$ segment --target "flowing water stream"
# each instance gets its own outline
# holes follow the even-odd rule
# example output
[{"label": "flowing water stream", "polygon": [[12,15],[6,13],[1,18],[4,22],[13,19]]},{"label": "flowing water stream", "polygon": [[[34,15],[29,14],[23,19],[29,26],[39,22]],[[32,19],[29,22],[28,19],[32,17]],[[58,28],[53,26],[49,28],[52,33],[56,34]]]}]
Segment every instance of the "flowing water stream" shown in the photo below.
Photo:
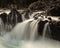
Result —
[{"label": "flowing water stream", "polygon": [[[31,19],[27,20],[23,21],[25,22],[19,23],[13,28],[15,29],[12,29],[12,31],[8,33],[7,32],[4,36],[0,37],[0,47],[3,48],[60,48],[60,42],[58,41],[53,40],[51,39],[45,38],[46,32],[47,29],[46,28],[49,28],[49,24],[50,23],[46,23],[44,29],[42,37],[37,40],[36,41],[37,37],[37,29],[39,20],[38,22],[38,20]],[[48,31],[49,30],[51,29],[48,29]],[[46,39],[41,39],[44,38]]]},{"label": "flowing water stream", "polygon": [[[34,20],[33,16],[31,19],[25,20],[24,17],[25,16],[22,17],[25,21],[22,22],[17,24],[16,25],[10,32],[5,33],[0,36],[0,48],[60,48],[60,42],[55,40],[53,40],[49,38],[46,37],[49,37],[51,32],[49,24],[49,22],[45,23],[43,30],[43,35],[41,37],[39,36],[41,38],[38,38],[38,25],[39,27],[38,23],[41,22],[39,21],[44,19],[40,17],[39,19]],[[16,16],[16,24],[17,22],[17,14]],[[11,21],[12,23],[13,15],[12,17]],[[1,29],[0,30],[3,30],[2,26],[1,28],[0,26]],[[1,23],[2,23],[0,19],[1,24],[0,22],[0,24],[3,26]],[[1,32],[3,33],[3,31],[0,31]],[[8,23],[8,20],[7,21]]]}]

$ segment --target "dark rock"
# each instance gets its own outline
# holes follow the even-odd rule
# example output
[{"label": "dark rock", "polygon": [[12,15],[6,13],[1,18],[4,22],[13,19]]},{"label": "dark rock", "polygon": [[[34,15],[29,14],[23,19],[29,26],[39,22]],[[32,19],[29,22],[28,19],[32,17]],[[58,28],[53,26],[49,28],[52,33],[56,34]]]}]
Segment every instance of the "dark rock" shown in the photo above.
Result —
[{"label": "dark rock", "polygon": [[59,25],[60,22],[54,24],[53,23],[50,25],[51,31],[51,35],[52,39],[57,40],[59,40],[60,42],[60,23]]},{"label": "dark rock", "polygon": [[6,13],[2,13],[0,16],[2,19],[4,24],[8,23],[7,22],[7,14]]},{"label": "dark rock", "polygon": [[22,22],[22,16],[16,9],[12,9],[8,16],[9,16],[8,19],[9,17],[9,22],[10,24],[14,24],[15,26],[16,22],[16,17],[17,19],[17,23]]}]

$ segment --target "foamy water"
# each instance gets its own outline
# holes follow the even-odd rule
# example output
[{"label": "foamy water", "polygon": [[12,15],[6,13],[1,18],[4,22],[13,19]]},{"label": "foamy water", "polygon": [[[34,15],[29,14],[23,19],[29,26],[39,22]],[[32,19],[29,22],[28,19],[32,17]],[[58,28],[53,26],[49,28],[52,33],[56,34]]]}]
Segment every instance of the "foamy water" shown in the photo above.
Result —
[{"label": "foamy water", "polygon": [[39,38],[41,39],[34,41],[23,40],[19,40],[18,42],[18,40],[6,41],[2,40],[0,43],[0,47],[3,48],[60,48],[60,42],[48,39],[43,39]]},{"label": "foamy water", "polygon": [[[29,27],[29,24],[25,24],[33,20],[32,18],[31,20],[28,20],[22,23],[20,23],[12,30],[13,32],[12,33],[8,33],[2,37],[0,37],[0,46],[1,48],[60,48],[60,42],[59,41],[56,41],[51,39],[43,38],[42,37],[36,40],[27,40],[25,37],[28,35],[26,32],[24,32],[24,30],[26,31],[26,30]],[[31,36],[32,38],[31,39],[35,38],[33,37],[34,35]],[[24,38],[24,39],[21,39]],[[16,31],[14,32],[14,31]],[[25,36],[23,37],[23,36]],[[35,23],[36,23],[36,22]],[[27,28],[26,27],[27,27]],[[28,31],[29,31],[29,30]],[[21,37],[22,37],[22,38]]]},{"label": "foamy water", "polygon": [[[30,34],[31,39],[34,39],[35,35],[37,33],[37,24],[36,23],[38,23],[37,20],[35,21],[34,19],[30,19],[23,22],[22,23],[18,23],[16,26],[11,32],[7,33],[4,36],[0,37],[0,48],[60,48],[60,42],[59,41],[56,41],[51,39],[43,38],[42,37],[36,40],[27,40],[27,37],[29,35],[28,33],[30,32],[31,34]],[[30,26],[29,25],[33,25],[31,26],[31,30],[29,30],[30,28],[29,28]],[[34,20],[34,22],[32,22]],[[32,32],[34,33],[32,34]],[[33,28],[33,31],[32,31]],[[32,23],[31,22],[32,22]],[[30,23],[31,23],[31,24]],[[31,32],[30,31],[31,31]],[[36,31],[36,32],[35,31]],[[32,35],[31,35],[32,34]]]}]

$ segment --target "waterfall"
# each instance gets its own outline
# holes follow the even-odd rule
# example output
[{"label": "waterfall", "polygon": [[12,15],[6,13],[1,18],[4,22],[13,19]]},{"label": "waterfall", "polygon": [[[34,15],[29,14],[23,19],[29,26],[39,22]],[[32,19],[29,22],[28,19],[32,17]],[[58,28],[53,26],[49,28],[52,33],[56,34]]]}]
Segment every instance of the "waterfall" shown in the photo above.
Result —
[{"label": "waterfall", "polygon": [[0,30],[1,32],[4,28],[4,25],[2,19],[0,17]]},{"label": "waterfall", "polygon": [[34,20],[30,25],[31,30],[30,31],[30,40],[35,40],[37,38],[38,34],[37,29],[38,31],[37,27],[38,29],[38,24],[39,20],[37,19],[38,20]]},{"label": "waterfall", "polygon": [[25,21],[21,23],[20,23],[17,25],[16,26],[11,32],[12,36],[11,34],[12,38],[14,35],[14,38],[19,38],[17,39],[21,38],[19,39],[30,40],[35,40],[38,35],[37,32],[38,22],[40,21],[36,20],[30,19]]},{"label": "waterfall", "polygon": [[[0,47],[3,48],[60,48],[60,42],[49,39],[44,39],[46,40],[42,39],[41,41],[41,39],[34,41],[37,36],[37,32],[38,22],[41,20],[36,19],[38,20],[30,19],[28,20],[23,21],[25,22],[19,23],[13,28],[15,29],[12,29],[12,31],[8,33],[7,32],[4,36],[0,37],[0,45],[1,43]],[[44,29],[46,31],[47,31],[47,27],[49,31],[49,23],[46,23]],[[43,38],[46,34],[47,33],[43,31]]]},{"label": "waterfall", "polygon": [[[7,31],[10,31],[12,29],[12,25],[10,24],[9,23],[9,17],[7,15],[6,20],[8,21],[6,21],[4,29]],[[11,21],[12,23],[12,20]]]},{"label": "waterfall", "polygon": [[[38,17],[35,21],[34,18],[32,17],[30,15],[31,19],[26,20],[24,19],[24,16],[22,17],[23,18],[23,20],[25,20],[25,21],[23,21],[23,22],[16,24],[16,26],[11,31],[9,31],[5,34],[3,36],[0,36],[0,46],[1,48],[60,48],[60,42],[59,41],[56,41],[45,37],[50,37],[50,33],[51,33],[50,26],[49,22],[48,22],[43,25],[44,27],[43,27],[43,35],[42,35],[42,38],[40,38],[38,37],[38,26],[41,27],[41,26],[38,25],[39,22],[43,21],[43,22],[45,22],[45,20],[49,20],[43,17]],[[16,23],[17,23],[17,15],[15,16],[16,17]],[[1,22],[0,25],[3,25],[1,24],[2,22],[0,18],[0,22]],[[34,14],[33,14],[34,15]],[[12,17],[13,17],[13,16]],[[11,21],[12,21],[12,20]],[[42,23],[41,23],[42,24]],[[3,29],[3,28],[2,28]],[[41,29],[40,29],[41,30]],[[2,33],[1,33],[2,34]],[[39,39],[38,38],[39,38]],[[43,38],[43,39],[42,39]]]},{"label": "waterfall", "polygon": [[16,25],[18,21],[17,17],[18,18],[17,14],[15,15],[16,19]]},{"label": "waterfall", "polygon": [[28,32],[29,34],[29,27],[28,29],[29,25],[29,22],[33,21],[33,19],[28,19],[30,20],[27,20],[21,23],[18,23],[11,32],[10,37],[17,39],[15,38],[20,39],[21,39],[25,38],[25,34],[26,36]]},{"label": "waterfall", "polygon": [[[48,22],[44,25],[43,34],[43,38],[47,37],[46,36],[49,37],[50,35],[51,30],[50,29],[49,22]],[[47,35],[48,35],[49,36],[47,36]]]},{"label": "waterfall", "polygon": [[26,20],[24,16],[26,15],[24,14],[26,13],[22,14],[22,19],[23,21]]},{"label": "waterfall", "polygon": [[9,30],[8,21],[8,16],[6,17],[7,21],[4,28],[7,32]]},{"label": "waterfall", "polygon": [[5,33],[4,24],[1,18],[0,19],[0,36],[4,35]]}]

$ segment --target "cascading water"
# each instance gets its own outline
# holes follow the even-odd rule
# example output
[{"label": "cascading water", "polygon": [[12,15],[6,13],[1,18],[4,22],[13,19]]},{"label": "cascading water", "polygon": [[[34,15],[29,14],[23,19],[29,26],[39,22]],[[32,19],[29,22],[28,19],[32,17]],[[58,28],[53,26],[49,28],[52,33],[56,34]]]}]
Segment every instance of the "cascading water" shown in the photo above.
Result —
[{"label": "cascading water", "polygon": [[25,14],[26,13],[22,14],[22,19],[23,21],[26,20],[24,16]]},{"label": "cascading water", "polygon": [[11,22],[13,25],[13,13],[12,11]]},{"label": "cascading water", "polygon": [[30,33],[29,32],[29,27],[28,29],[29,25],[29,21],[30,22],[34,19],[29,19],[31,20],[24,21],[26,22],[18,23],[18,26],[17,24],[13,30],[12,30],[10,35],[12,35],[9,37],[20,39],[25,38],[24,34],[25,35],[26,34],[26,36],[28,35],[26,33]]},{"label": "cascading water", "polygon": [[2,19],[0,17],[0,30],[1,32],[4,28],[3,29],[4,25]]},{"label": "cascading water", "polygon": [[7,21],[4,28],[7,32],[9,29],[8,20],[8,16],[6,17]]},{"label": "cascading water", "polygon": [[[49,22],[46,23],[46,24],[44,25],[44,29],[43,29],[43,39],[47,36],[48,37],[50,34],[51,30],[50,30]],[[47,35],[48,35],[48,36]]]},{"label": "cascading water", "polygon": [[4,35],[5,33],[4,24],[1,18],[0,19],[0,36]]},{"label": "cascading water", "polygon": [[[5,25],[5,29],[9,30],[8,29],[8,25],[7,25]],[[8,24],[8,15],[7,17],[7,24]]]},{"label": "cascading water", "polygon": [[[16,27],[11,31],[11,33],[8,33],[6,35],[4,35],[5,36],[0,38],[0,41],[1,41],[1,48],[4,47],[4,48],[60,48],[60,43],[56,41],[47,39],[46,40],[37,40],[37,41],[32,41],[34,39],[37,32],[37,24],[38,24],[38,21],[37,20],[30,19],[16,25]],[[30,36],[30,39],[29,40],[27,40],[28,37],[27,36]],[[46,27],[45,28],[48,26],[48,23],[45,24]],[[44,34],[46,34],[44,33],[43,35],[45,36]],[[31,26],[29,27],[29,26]],[[44,30],[46,30],[44,29]],[[32,40],[31,39],[32,39]]]},{"label": "cascading water", "polygon": [[[3,48],[60,48],[60,42],[49,39],[41,39],[41,38],[37,40],[36,40],[38,36],[37,32],[38,34],[37,30],[38,24],[40,21],[41,20],[43,19],[38,20],[40,19],[34,20],[35,19],[31,19],[27,20],[23,21],[25,22],[19,23],[13,28],[15,29],[12,29],[12,31],[8,33],[7,32],[4,36],[0,37],[0,47]],[[51,32],[50,31],[49,27],[50,28],[49,26],[49,22],[47,22],[44,27],[43,32],[43,36],[41,37],[45,38],[46,34],[46,30],[48,32]],[[47,30],[48,28],[48,31]],[[34,42],[34,40],[35,40],[35,41]]]},{"label": "cascading water", "polygon": [[18,17],[16,13],[16,25],[17,23],[17,17]]},{"label": "cascading water", "polygon": [[37,37],[38,36],[37,31],[39,19],[35,20],[30,24],[31,31],[30,29],[30,40],[35,40]]}]

